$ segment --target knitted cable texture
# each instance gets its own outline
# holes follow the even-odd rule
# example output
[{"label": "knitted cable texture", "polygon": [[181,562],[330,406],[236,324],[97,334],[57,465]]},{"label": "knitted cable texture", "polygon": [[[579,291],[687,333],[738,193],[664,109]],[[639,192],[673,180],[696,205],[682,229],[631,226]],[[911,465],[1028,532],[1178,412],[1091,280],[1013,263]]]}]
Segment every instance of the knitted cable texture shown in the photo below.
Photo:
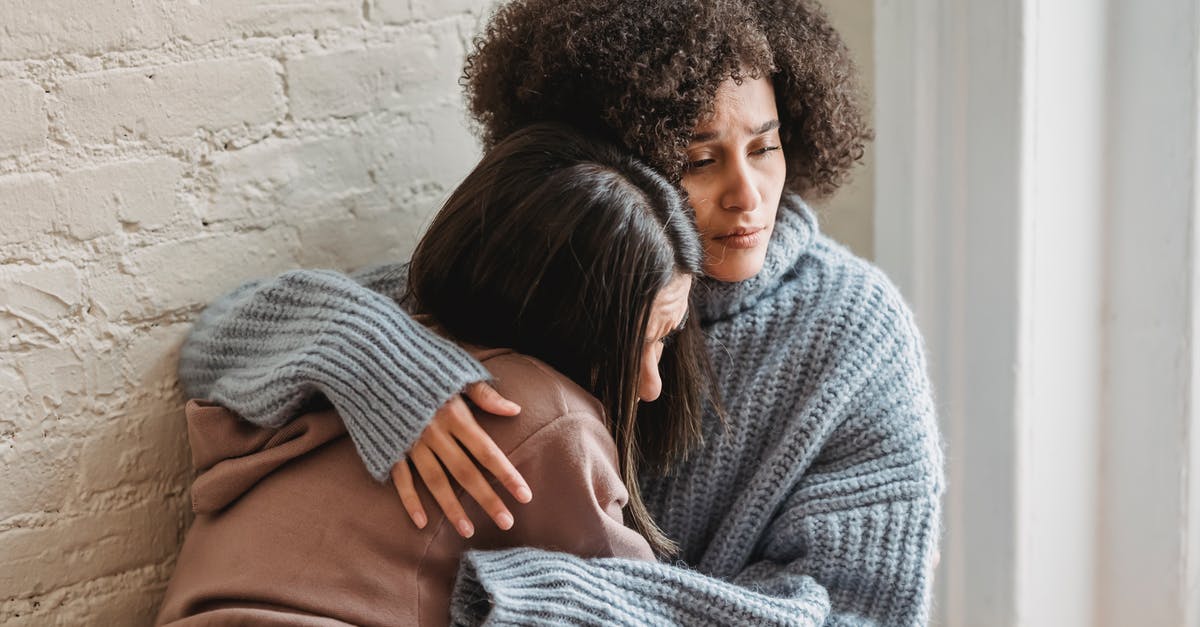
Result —
[{"label": "knitted cable texture", "polygon": [[[300,409],[319,392],[329,399],[341,414],[370,475],[383,482],[394,464],[402,459],[439,407],[470,383],[491,378],[487,370],[467,353],[413,320],[386,294],[402,295],[406,265],[395,269],[375,268],[350,278],[333,271],[299,270],[244,285],[210,305],[198,319],[182,347],[178,374],[187,396],[216,402],[263,426],[278,427],[300,414]],[[358,280],[379,287],[384,293],[365,288]]]},{"label": "knitted cable texture", "polygon": [[[467,553],[463,560],[451,609],[455,624],[488,624],[916,625],[928,622],[934,556],[939,536],[943,460],[920,337],[906,305],[883,274],[820,233],[811,210],[793,195],[782,204],[762,273],[740,283],[699,282],[697,300],[728,421],[706,415],[704,444],[668,475],[643,478],[644,498],[660,526],[681,545],[680,561],[672,564],[578,557],[531,548]],[[371,473],[382,480],[393,461],[401,458],[440,404],[466,383],[489,376],[464,353],[408,318],[393,300],[403,287],[403,265],[390,265],[349,278],[330,272],[300,271],[241,287],[206,310],[185,345],[179,371],[189,395],[215,400],[261,424],[282,424],[315,392],[323,392],[341,412]]]}]

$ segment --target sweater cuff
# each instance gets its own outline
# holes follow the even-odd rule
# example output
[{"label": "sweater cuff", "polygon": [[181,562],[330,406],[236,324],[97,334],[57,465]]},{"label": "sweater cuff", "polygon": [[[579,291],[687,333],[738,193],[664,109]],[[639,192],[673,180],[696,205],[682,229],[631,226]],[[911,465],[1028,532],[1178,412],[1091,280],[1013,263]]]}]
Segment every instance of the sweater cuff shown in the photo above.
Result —
[{"label": "sweater cuff", "polygon": [[496,551],[470,551],[463,556],[451,603],[451,625],[525,626],[547,626],[567,624],[643,625],[649,623],[648,617],[620,611],[620,599],[605,594],[603,582],[592,588],[575,580],[584,560],[565,554],[525,548]]},{"label": "sweater cuff", "polygon": [[511,549],[496,551],[469,551],[463,556],[451,600],[451,625],[525,626],[549,626],[567,623],[582,624],[633,624],[627,621],[619,621],[603,612],[595,613],[591,606],[597,602],[598,590],[582,591],[577,595],[570,589],[569,576],[561,570],[564,561],[582,561],[571,556],[532,549]]},{"label": "sweater cuff", "polygon": [[471,383],[492,380],[489,371],[466,351],[394,309],[388,303],[375,309],[378,317],[349,319],[336,331],[318,341],[314,375],[322,391],[338,410],[370,475],[378,481],[386,481],[393,466],[403,459],[435,414],[445,403]]},{"label": "sweater cuff", "polygon": [[[319,391],[339,412],[371,476],[380,481],[386,480],[392,466],[406,453],[440,407],[469,383],[491,379],[489,372],[466,351],[410,318],[393,299],[332,271],[302,270],[247,284],[208,307],[197,322],[181,352],[179,372],[190,396],[218,402],[261,426],[278,427],[293,419]],[[367,276],[374,284],[397,292],[403,265]]]},{"label": "sweater cuff", "polygon": [[688,625],[822,625],[830,611],[830,600],[824,588],[806,576],[793,595],[785,598],[769,596],[680,566],[615,558],[584,558],[527,547],[497,551],[471,551],[464,554],[451,600],[451,618],[454,625],[550,625],[573,624],[617,625],[677,624]]}]

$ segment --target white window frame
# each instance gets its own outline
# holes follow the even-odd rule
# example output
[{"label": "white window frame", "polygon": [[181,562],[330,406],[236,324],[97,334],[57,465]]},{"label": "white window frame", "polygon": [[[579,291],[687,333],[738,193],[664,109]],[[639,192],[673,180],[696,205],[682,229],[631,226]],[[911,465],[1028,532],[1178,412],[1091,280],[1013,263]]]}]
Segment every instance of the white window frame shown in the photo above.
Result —
[{"label": "white window frame", "polygon": [[1200,172],[1200,0],[876,0],[876,258],[910,300],[926,338],[948,456],[944,538],[935,601],[936,625],[1200,625],[1200,423],[1196,412],[1200,375],[1197,199]]}]

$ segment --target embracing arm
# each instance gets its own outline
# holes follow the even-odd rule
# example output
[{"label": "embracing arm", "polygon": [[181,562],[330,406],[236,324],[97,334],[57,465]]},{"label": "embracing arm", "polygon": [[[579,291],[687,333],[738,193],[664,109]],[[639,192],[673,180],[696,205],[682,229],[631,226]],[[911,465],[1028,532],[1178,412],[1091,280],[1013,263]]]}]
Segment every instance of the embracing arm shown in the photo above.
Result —
[{"label": "embracing arm", "polygon": [[453,625],[478,625],[486,620],[488,625],[729,625],[781,625],[822,626],[830,610],[827,592],[809,576],[799,575],[789,578],[785,595],[780,588],[760,592],[751,581],[741,585],[705,575],[683,566],[616,558],[582,559],[572,555],[528,548],[468,553],[464,556],[451,607]]},{"label": "embracing arm", "polygon": [[351,277],[333,271],[298,270],[243,285],[210,305],[200,316],[183,346],[178,373],[187,396],[215,402],[262,426],[278,427],[292,419],[315,394],[324,394],[338,410],[369,472],[378,480],[385,480],[393,465],[403,457],[439,408],[470,383],[491,378],[487,370],[467,353],[412,319],[396,302],[406,285],[407,265],[399,264],[377,267]]},{"label": "embracing arm", "polygon": [[530,625],[729,625],[781,625],[822,626],[831,609],[827,592],[809,576],[797,574],[788,578],[785,586],[777,585],[767,590],[750,581],[731,582],[708,576],[684,566],[617,558],[584,559],[571,555],[529,548],[496,551],[472,551],[463,557],[450,612],[455,625]]}]

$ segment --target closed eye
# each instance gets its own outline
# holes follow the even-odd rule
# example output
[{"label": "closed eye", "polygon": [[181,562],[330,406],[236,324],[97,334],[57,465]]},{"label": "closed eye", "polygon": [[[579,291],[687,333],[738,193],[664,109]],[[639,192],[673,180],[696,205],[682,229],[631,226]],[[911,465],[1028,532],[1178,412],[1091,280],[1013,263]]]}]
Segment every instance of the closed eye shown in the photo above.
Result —
[{"label": "closed eye", "polygon": [[663,337],[658,341],[665,346],[669,346],[680,332],[683,331],[688,320],[688,316],[689,312],[686,311],[680,323]]}]

